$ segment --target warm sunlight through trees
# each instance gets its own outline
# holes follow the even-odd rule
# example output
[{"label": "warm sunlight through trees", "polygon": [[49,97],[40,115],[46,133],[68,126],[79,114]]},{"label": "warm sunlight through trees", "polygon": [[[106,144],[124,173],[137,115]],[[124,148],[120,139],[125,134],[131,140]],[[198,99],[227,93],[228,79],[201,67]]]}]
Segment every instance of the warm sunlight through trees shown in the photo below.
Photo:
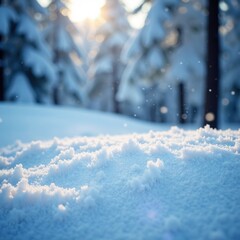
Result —
[{"label": "warm sunlight through trees", "polygon": [[[240,123],[240,61],[239,34],[240,2],[235,0],[222,0],[214,4],[220,11],[215,16],[219,21],[219,28],[211,25],[208,30],[207,20],[211,18],[212,11],[208,9],[209,0],[50,0],[1,0],[0,6],[0,101],[13,101],[17,102],[65,105],[118,113],[143,120],[174,125],[190,124],[196,126],[201,126],[204,117],[204,125],[208,124],[212,127],[220,126],[225,123],[236,124]],[[208,60],[208,55],[219,62],[219,86],[206,84],[206,79],[209,74],[209,82],[215,82],[218,77],[208,73],[214,70],[214,63]],[[213,39],[213,46],[208,46],[207,36],[213,33],[219,37],[219,54],[214,50],[217,46],[217,40]],[[208,96],[214,96],[214,100]]]},{"label": "warm sunlight through trees", "polygon": [[98,18],[99,17],[101,8],[104,3],[104,0],[87,0],[89,1],[83,0],[72,0],[70,4],[70,15],[69,17],[75,22],[79,22],[87,19],[94,20]]}]

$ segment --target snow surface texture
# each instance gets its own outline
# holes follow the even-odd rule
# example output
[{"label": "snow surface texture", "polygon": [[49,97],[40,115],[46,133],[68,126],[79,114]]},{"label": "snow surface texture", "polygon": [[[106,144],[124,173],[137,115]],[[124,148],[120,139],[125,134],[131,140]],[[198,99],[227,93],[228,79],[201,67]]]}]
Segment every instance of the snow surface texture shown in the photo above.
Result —
[{"label": "snow surface texture", "polygon": [[[26,143],[19,142],[0,148],[0,239],[130,239],[240,239],[240,188],[240,130],[229,130],[221,131],[213,130],[207,127],[194,131],[185,131],[173,126],[170,130],[161,132],[153,131],[143,134],[108,135],[64,138],[55,138],[48,140],[30,141]],[[33,115],[33,108],[28,108],[29,112]]]},{"label": "snow surface texture", "polygon": [[18,140],[25,142],[36,140],[48,140],[57,137],[61,138],[65,137],[88,136],[94,136],[110,134],[144,133],[153,130],[165,130],[170,129],[168,125],[163,126],[144,123],[132,119],[127,117],[121,117],[117,115],[106,113],[95,112],[84,109],[75,109],[59,107],[59,108],[54,107],[22,105],[14,105],[4,103],[6,104],[0,104],[0,147],[13,143]]}]

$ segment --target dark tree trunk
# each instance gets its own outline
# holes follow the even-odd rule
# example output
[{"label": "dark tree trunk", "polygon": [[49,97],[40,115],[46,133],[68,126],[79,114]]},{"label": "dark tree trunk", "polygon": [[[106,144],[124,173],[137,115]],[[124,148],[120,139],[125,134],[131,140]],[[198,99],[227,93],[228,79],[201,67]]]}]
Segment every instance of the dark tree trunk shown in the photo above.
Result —
[{"label": "dark tree trunk", "polygon": [[118,90],[119,85],[118,68],[118,64],[119,64],[116,60],[113,65],[113,107],[114,109],[112,110],[116,113],[120,113],[120,108],[119,103],[116,98]]},{"label": "dark tree trunk", "polygon": [[178,85],[179,89],[179,123],[182,124],[186,123],[186,119],[187,117],[185,109],[185,98],[184,85],[183,83],[179,83],[179,87]]},{"label": "dark tree trunk", "polygon": [[[60,93],[59,95],[60,82],[62,78],[62,74],[60,70],[59,69],[59,63],[61,59],[61,53],[57,46],[54,45],[53,48],[54,53],[54,57],[53,61],[55,66],[57,66],[57,79],[54,86],[53,85],[52,94],[52,99],[54,104],[56,105],[60,105],[61,104]],[[56,16],[55,24],[52,37],[53,37],[53,41],[56,42],[58,41],[58,32],[60,28],[61,22],[61,14],[57,8],[56,8],[55,12]]]},{"label": "dark tree trunk", "polygon": [[[4,82],[5,82],[4,63],[5,57],[4,46],[5,36],[4,36],[0,34],[0,101],[4,101],[5,99],[5,86]],[[4,0],[0,0],[0,6],[3,5]]]},{"label": "dark tree trunk", "polygon": [[219,93],[219,84],[220,80],[219,63],[220,48],[219,43],[219,31],[218,33],[219,25],[219,0],[208,0],[209,7],[208,26],[207,49],[207,67],[206,65],[207,71],[206,78],[205,99],[205,103],[204,116],[203,125],[209,124],[211,128],[218,128],[218,121],[219,115],[218,111]]},{"label": "dark tree trunk", "polygon": [[[3,44],[4,38],[1,34],[0,37],[0,101],[4,101],[4,53]],[[1,5],[1,0],[0,3]]]}]

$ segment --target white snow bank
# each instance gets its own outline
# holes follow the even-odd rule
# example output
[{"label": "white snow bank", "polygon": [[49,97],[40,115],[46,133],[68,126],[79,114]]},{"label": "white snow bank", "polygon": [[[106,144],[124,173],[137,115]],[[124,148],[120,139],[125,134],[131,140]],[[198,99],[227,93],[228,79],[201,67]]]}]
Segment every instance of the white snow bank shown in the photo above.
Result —
[{"label": "white snow bank", "polygon": [[[62,139],[56,138],[46,141],[32,141],[28,143],[18,142],[0,149],[0,239],[99,239],[231,239],[240,239],[240,205],[240,130],[215,131],[207,127],[194,131],[185,131],[175,127],[167,131],[160,132],[154,131],[143,134],[133,134],[114,136],[76,137]],[[29,125],[34,124],[34,120],[30,117]],[[103,119],[98,118],[99,125]]]},{"label": "white snow bank", "polygon": [[42,140],[52,139],[52,138],[57,137],[92,136],[106,134],[123,134],[136,132],[139,133],[147,132],[150,130],[158,130],[169,129],[169,126],[155,125],[141,122],[130,118],[108,113],[103,114],[99,112],[95,112],[82,109],[72,109],[41,106],[33,106],[21,105],[17,106],[12,104],[0,104],[0,147],[5,145],[14,143],[17,140],[25,141]]}]

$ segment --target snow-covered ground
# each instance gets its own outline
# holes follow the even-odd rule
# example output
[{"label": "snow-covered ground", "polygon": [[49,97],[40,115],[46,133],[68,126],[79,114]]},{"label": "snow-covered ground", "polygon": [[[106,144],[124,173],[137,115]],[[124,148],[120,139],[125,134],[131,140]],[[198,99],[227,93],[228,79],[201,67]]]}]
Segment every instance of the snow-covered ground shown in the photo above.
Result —
[{"label": "snow-covered ground", "polygon": [[150,130],[165,130],[169,129],[169,125],[162,126],[144,123],[140,121],[134,121],[133,119],[126,117],[121,117],[108,113],[95,112],[83,109],[79,110],[74,109],[30,105],[26,106],[22,105],[0,104],[0,147],[5,145],[14,143],[16,140],[27,141],[51,139],[55,137],[61,137],[59,138],[68,137],[93,136],[111,134],[142,133],[147,132]]},{"label": "snow-covered ground", "polygon": [[240,130],[213,130],[209,128],[188,131],[173,127],[167,131],[158,125],[145,124],[126,118],[80,110],[74,110],[6,105],[0,105],[0,239],[79,239],[83,240],[94,239],[161,239],[165,240],[178,239],[204,239],[219,240],[240,239]]}]

